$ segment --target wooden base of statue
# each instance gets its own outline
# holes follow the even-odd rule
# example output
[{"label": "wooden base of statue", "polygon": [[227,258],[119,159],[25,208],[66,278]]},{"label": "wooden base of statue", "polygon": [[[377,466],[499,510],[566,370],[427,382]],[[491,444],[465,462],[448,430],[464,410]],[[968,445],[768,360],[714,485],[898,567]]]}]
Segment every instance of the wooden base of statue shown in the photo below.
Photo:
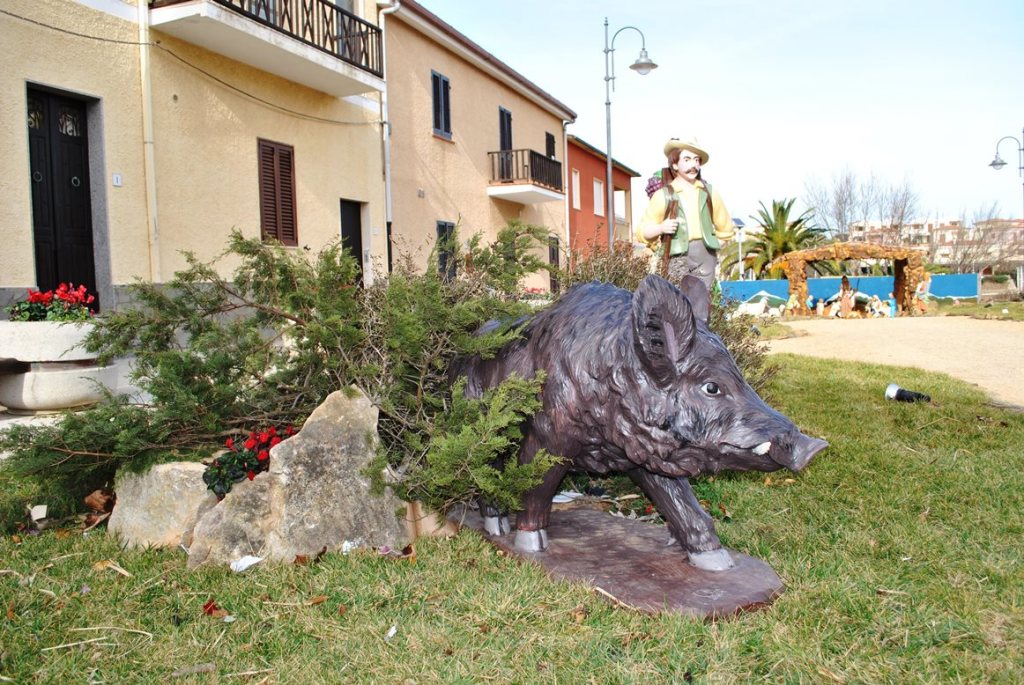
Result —
[{"label": "wooden base of statue", "polygon": [[650,613],[671,612],[706,618],[725,617],[766,606],[781,594],[784,584],[771,567],[760,560],[729,549],[736,566],[726,571],[705,571],[692,566],[678,544],[667,545],[670,535],[665,527],[614,516],[595,509],[573,508],[552,511],[546,551],[540,552],[523,552],[514,547],[515,532],[500,536],[491,536],[484,532],[482,519],[475,510],[457,511],[450,518],[462,525],[479,531],[494,545],[512,555],[538,563],[552,576],[593,586],[598,593],[618,605]]}]

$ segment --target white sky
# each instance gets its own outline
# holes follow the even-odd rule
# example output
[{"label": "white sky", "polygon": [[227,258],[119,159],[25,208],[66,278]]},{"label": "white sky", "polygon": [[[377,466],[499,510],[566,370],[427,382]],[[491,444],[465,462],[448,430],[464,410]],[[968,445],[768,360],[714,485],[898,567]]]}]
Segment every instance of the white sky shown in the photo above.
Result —
[{"label": "white sky", "polygon": [[642,30],[649,55],[660,67],[643,77],[627,68],[638,56],[642,41],[637,31],[623,30],[615,40],[615,92],[611,94],[613,157],[645,176],[634,181],[635,212],[643,210],[645,177],[663,164],[662,147],[667,138],[695,135],[711,155],[704,176],[717,188],[734,217],[747,221],[762,201],[804,196],[805,182],[814,178],[826,181],[846,167],[866,180],[872,173],[886,184],[909,182],[919,195],[919,218],[952,218],[998,204],[1001,217],[1022,217],[1024,210],[1017,143],[1008,139],[998,149],[1007,166],[997,172],[988,166],[1001,136],[1022,137],[1024,113],[1024,0],[726,0],[626,2],[605,0],[420,0],[422,5],[575,111],[579,118],[568,130],[603,151],[606,147],[603,18],[608,17],[610,34],[627,25]]}]

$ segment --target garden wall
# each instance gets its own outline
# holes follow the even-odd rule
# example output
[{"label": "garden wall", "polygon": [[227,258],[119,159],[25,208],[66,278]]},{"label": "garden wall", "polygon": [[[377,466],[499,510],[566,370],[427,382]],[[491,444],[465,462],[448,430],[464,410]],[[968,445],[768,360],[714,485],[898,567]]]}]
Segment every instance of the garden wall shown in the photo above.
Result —
[{"label": "garden wall", "polygon": [[[979,296],[980,288],[980,274],[966,274],[933,275],[931,279],[930,294],[935,297],[950,298],[975,298]],[[788,281],[784,279],[772,279],[770,280],[738,281],[720,281],[723,297],[731,300],[744,301],[761,290],[788,300]],[[882,276],[880,277],[850,277],[850,284],[854,289],[869,295],[877,295],[884,300],[893,289],[893,276]],[[830,297],[839,291],[841,277],[808,278],[808,292],[817,299]]]}]

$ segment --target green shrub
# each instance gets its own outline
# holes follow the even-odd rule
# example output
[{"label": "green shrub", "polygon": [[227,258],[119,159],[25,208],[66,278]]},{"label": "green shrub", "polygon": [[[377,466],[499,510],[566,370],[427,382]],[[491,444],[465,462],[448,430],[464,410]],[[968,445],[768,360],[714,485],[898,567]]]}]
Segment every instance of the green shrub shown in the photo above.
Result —
[{"label": "green shrub", "polygon": [[[448,414],[456,406],[447,369],[458,354],[490,354],[514,336],[507,327],[481,337],[474,332],[492,316],[513,320],[527,308],[509,295],[511,285],[537,264],[528,257],[544,230],[516,222],[504,228],[491,247],[472,239],[466,254],[454,253],[455,262],[473,265],[452,281],[434,269],[418,274],[405,262],[388,278],[369,288],[356,288],[357,262],[334,244],[313,257],[233,234],[223,256],[239,262],[230,280],[219,275],[215,262],[204,265],[188,254],[188,266],[164,287],[139,282],[130,289],[136,306],[100,317],[87,345],[104,359],[131,355],[134,359],[132,381],[149,396],[145,404],[111,396],[94,408],[64,415],[55,426],[18,427],[0,436],[0,449],[13,453],[2,468],[78,497],[111,480],[118,467],[142,470],[155,463],[175,459],[199,459],[220,448],[226,437],[264,425],[299,425],[333,391],[355,385],[380,408],[381,459],[407,475],[400,489],[434,503],[458,499],[463,493],[438,491],[445,478],[432,474],[431,459],[448,466],[456,456],[451,436],[462,430]],[[472,416],[486,427],[506,424],[505,436],[516,437],[509,427],[523,418],[524,392],[499,389],[476,403]],[[470,493],[517,497],[546,462],[539,460],[536,468],[510,474],[506,481],[484,474]],[[535,395],[541,380],[527,379],[532,386]]]},{"label": "green shrub", "polygon": [[590,252],[585,255],[580,251],[570,251],[567,260],[568,266],[558,272],[559,283],[566,289],[578,284],[598,281],[612,284],[633,292],[642,280],[651,272],[651,262],[649,254],[635,251],[631,245],[619,241],[611,251],[605,246],[594,246]]}]

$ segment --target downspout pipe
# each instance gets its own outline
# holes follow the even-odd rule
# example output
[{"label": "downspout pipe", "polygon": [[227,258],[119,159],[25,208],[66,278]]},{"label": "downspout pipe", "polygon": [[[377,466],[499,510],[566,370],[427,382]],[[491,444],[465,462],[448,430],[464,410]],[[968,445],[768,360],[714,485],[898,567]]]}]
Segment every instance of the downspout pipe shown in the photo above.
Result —
[{"label": "downspout pipe", "polygon": [[571,171],[569,167],[569,161],[568,152],[569,150],[567,128],[570,122],[569,120],[562,120],[563,144],[563,188],[565,188],[565,215],[564,242],[566,254],[570,255],[571,243],[570,216],[571,206],[570,195],[572,191],[571,182]]},{"label": "downspout pipe", "polygon": [[[390,141],[391,129],[391,123],[389,119],[388,98],[387,43],[387,33],[385,29],[386,16],[397,12],[401,7],[401,0],[394,0],[393,2],[385,3],[378,2],[378,8],[383,4],[388,5],[379,11],[379,21],[382,39],[382,59],[384,78],[384,88],[380,97],[380,117],[382,124],[382,146],[385,192],[385,218],[387,227],[392,226],[393,216],[393,207]],[[390,231],[388,230],[385,238],[388,242],[388,253],[391,253]]]},{"label": "downspout pipe", "polygon": [[147,224],[147,233],[149,257],[149,280],[153,283],[163,283],[160,262],[160,237],[158,219],[156,177],[154,146],[154,131],[151,74],[149,14],[148,2],[138,2],[138,29],[140,56],[141,106],[143,133],[143,145]]}]

